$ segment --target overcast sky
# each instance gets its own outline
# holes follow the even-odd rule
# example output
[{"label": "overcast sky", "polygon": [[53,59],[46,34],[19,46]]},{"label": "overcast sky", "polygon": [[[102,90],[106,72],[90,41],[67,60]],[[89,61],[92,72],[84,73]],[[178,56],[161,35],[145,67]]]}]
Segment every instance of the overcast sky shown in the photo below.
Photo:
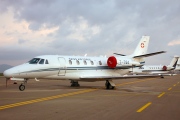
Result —
[{"label": "overcast sky", "polygon": [[168,64],[174,55],[180,55],[180,4],[179,0],[152,0],[148,1],[140,0],[0,0],[0,64],[17,65],[23,63],[36,56],[41,55],[55,54],[64,55],[83,55],[87,53],[88,56],[111,55],[115,52],[123,54],[131,54],[143,35],[150,35],[150,42],[148,50],[148,53],[164,50],[168,52],[167,53],[147,58],[146,64]]}]

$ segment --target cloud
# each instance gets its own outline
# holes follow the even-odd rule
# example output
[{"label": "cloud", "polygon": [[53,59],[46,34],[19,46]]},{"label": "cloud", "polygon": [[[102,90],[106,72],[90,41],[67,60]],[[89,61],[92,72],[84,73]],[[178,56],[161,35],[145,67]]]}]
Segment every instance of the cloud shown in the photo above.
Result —
[{"label": "cloud", "polygon": [[[54,0],[18,0],[14,1],[10,0],[3,0],[0,5],[0,14],[1,12],[0,21],[0,45],[2,54],[1,54],[0,58],[4,60],[12,59],[12,61],[18,58],[24,59],[29,59],[29,56],[25,54],[25,52],[33,56],[44,54],[56,54],[83,55],[86,53],[89,55],[111,55],[115,52],[123,54],[131,54],[139,41],[142,35],[151,35],[150,39],[149,52],[153,52],[163,50],[168,50],[167,56],[174,56],[170,54],[177,54],[180,48],[176,47],[172,50],[171,46],[176,42],[170,40],[176,40],[179,35],[180,27],[179,29],[180,20],[179,22],[180,16],[179,17],[180,6],[178,0],[170,1],[159,1],[155,0],[147,1],[140,0],[134,1],[126,0],[128,1],[120,0],[83,0],[60,0],[62,1]],[[157,62],[156,58],[148,58],[151,64]],[[164,57],[166,63],[169,63],[169,57]],[[17,53],[16,58],[12,54]],[[20,57],[23,53],[24,58]],[[6,53],[11,57],[7,57]],[[20,52],[24,50],[24,53]]]},{"label": "cloud", "polygon": [[18,42],[20,44],[26,43],[27,41],[28,40],[19,39]]},{"label": "cloud", "polygon": [[170,41],[168,44],[168,46],[171,46],[180,45],[180,40],[172,40],[174,41]]}]

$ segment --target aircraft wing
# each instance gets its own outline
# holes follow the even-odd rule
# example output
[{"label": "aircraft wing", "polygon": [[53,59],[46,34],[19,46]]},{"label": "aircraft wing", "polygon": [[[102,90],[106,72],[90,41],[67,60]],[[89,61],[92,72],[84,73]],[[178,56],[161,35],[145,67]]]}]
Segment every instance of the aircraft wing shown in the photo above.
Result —
[{"label": "aircraft wing", "polygon": [[166,51],[159,51],[161,52],[156,52],[147,54],[136,56],[132,57],[134,58],[145,57],[147,57],[159,54],[166,53]]},{"label": "aircraft wing", "polygon": [[130,75],[116,76],[82,76],[81,75],[80,80],[93,81],[110,80],[108,79],[123,79],[138,78],[154,78],[161,77],[160,73],[159,75]]},{"label": "aircraft wing", "polygon": [[157,75],[166,76],[174,76],[178,74],[159,74]]}]

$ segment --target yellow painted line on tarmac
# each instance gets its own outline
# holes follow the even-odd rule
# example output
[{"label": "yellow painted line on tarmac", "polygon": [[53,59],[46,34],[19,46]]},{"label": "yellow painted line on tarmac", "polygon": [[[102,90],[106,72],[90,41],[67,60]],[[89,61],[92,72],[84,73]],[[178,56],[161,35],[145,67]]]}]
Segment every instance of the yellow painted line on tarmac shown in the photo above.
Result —
[{"label": "yellow painted line on tarmac", "polygon": [[177,84],[172,85],[175,87],[176,85]]},{"label": "yellow painted line on tarmac", "polygon": [[141,112],[153,103],[149,102],[142,107],[135,112]]},{"label": "yellow painted line on tarmac", "polygon": [[167,89],[169,90],[173,89],[171,88],[171,87]]},{"label": "yellow painted line on tarmac", "polygon": [[[62,94],[54,96],[42,98],[31,100],[26,101],[22,102],[15,103],[11,104],[5,105],[0,106],[0,110],[7,109],[7,108],[11,108],[20,106],[34,103],[41,102],[49,100],[53,100],[54,99],[66,97],[75,95],[80,94],[81,94],[94,91],[99,89],[86,89],[88,90],[84,90],[70,93]],[[121,86],[125,85],[130,84],[141,82],[142,82],[154,79],[155,78],[151,78],[151,79],[142,80],[131,82],[124,83],[120,84],[115,85],[117,86]]]},{"label": "yellow painted line on tarmac", "polygon": [[42,98],[31,100],[26,101],[22,102],[15,103],[6,105],[0,106],[0,110],[1,110],[14,107],[25,105],[35,103],[44,101],[51,100],[55,99],[60,98],[71,96],[79,94],[81,94],[94,91],[98,89],[86,89],[88,90],[84,90],[70,93],[62,94],[54,96]]},{"label": "yellow painted line on tarmac", "polygon": [[162,97],[165,93],[166,92],[162,92],[158,97],[158,98]]}]

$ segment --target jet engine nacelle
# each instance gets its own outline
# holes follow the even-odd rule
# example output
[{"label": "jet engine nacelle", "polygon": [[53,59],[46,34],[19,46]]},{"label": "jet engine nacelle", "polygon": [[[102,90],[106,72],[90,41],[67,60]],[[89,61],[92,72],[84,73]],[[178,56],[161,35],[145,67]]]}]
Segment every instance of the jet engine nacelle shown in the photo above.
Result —
[{"label": "jet engine nacelle", "polygon": [[168,70],[167,69],[167,66],[163,66],[162,69],[164,71]]},{"label": "jet engine nacelle", "polygon": [[127,59],[124,58],[112,56],[110,56],[107,60],[107,64],[110,68],[123,67],[127,67],[131,68],[133,66],[141,66],[143,65],[138,62],[134,61],[130,59],[125,58]]},{"label": "jet engine nacelle", "polygon": [[116,57],[112,56],[110,56],[107,61],[107,65],[111,68],[115,68],[117,65],[117,61]]}]

